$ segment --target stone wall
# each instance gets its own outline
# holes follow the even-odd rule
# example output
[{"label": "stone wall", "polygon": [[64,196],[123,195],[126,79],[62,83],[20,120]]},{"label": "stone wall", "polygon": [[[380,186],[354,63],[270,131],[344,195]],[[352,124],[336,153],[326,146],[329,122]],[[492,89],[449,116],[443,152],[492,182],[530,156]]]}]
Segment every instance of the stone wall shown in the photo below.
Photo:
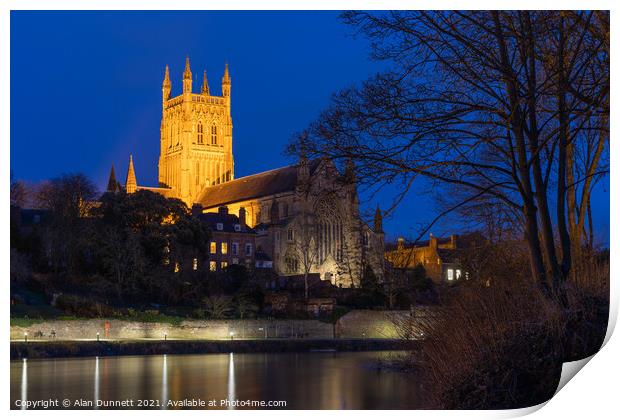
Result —
[{"label": "stone wall", "polygon": [[433,308],[427,307],[418,307],[412,310],[393,311],[354,310],[346,314],[339,319],[336,325],[336,335],[340,338],[382,338],[386,339],[405,338],[420,338],[424,335],[425,327],[430,322],[432,322],[436,312]]},{"label": "stone wall", "polygon": [[[149,339],[160,340],[166,337],[170,339],[216,340],[233,338],[242,339],[287,338],[309,338],[316,339],[341,338],[374,338],[381,339],[402,337],[398,327],[409,318],[410,311],[386,311],[354,310],[340,318],[335,325],[317,320],[188,320],[177,324],[136,322],[111,319],[69,320],[50,320],[34,324],[28,327],[11,326],[11,340],[23,340],[26,332],[30,341],[51,339],[54,331],[56,340],[95,340],[98,332],[101,339]],[[106,322],[110,327],[106,335]],[[415,314],[424,310],[416,310]],[[414,316],[412,322],[417,322]]]}]

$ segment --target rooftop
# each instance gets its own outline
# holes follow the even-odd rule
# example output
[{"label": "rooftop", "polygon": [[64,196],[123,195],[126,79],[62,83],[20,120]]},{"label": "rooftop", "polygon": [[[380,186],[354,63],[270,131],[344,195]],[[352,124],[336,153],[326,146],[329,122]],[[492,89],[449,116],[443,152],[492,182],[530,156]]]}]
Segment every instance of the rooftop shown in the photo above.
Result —
[{"label": "rooftop", "polygon": [[[213,186],[205,188],[199,196],[197,202],[205,208],[211,208],[219,206],[260,197],[272,195],[285,192],[294,191],[297,184],[297,164],[288,166],[240,178]],[[321,159],[316,159],[309,162],[310,176],[314,173],[319,165]]]}]

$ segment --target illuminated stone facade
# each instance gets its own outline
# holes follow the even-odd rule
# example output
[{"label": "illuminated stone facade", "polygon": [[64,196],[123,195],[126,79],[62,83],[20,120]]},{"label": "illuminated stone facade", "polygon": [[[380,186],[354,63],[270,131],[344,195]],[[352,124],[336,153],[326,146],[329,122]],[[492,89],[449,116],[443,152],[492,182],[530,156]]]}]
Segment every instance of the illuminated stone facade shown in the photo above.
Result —
[{"label": "illuminated stone facade", "polygon": [[403,237],[398,239],[396,246],[388,246],[385,253],[385,258],[394,268],[407,269],[412,269],[419,265],[423,266],[427,276],[437,283],[444,282],[452,282],[460,279],[465,274],[462,269],[460,262],[460,249],[458,243],[458,235],[452,235],[448,238],[439,238],[430,234],[429,240],[425,242],[419,242],[411,246],[405,246]]},{"label": "illuminated stone facade", "polygon": [[192,94],[192,74],[188,58],[185,64],[182,95],[170,99],[171,83],[168,66],[166,67],[162,90],[162,111],[159,166],[159,186],[155,188],[138,185],[131,157],[125,189],[130,193],[143,188],[160,193],[167,197],[179,198],[189,206],[204,212],[217,212],[221,206],[226,206],[229,214],[238,216],[244,211],[246,224],[257,232],[256,247],[271,256],[274,270],[281,275],[319,273],[322,279],[343,287],[356,287],[365,264],[369,264],[379,279],[383,277],[383,236],[380,211],[376,214],[374,227],[370,227],[360,219],[358,198],[353,166],[349,164],[342,174],[328,159],[307,160],[303,156],[297,164],[237,179],[234,178],[234,163],[232,149],[231,80],[227,65],[222,78],[222,96],[211,95],[205,71],[200,94]]}]

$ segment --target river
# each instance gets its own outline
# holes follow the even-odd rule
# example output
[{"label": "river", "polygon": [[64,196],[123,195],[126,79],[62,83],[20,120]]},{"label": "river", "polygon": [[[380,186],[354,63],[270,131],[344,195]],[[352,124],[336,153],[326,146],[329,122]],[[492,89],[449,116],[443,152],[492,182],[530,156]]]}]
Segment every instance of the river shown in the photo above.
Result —
[{"label": "river", "polygon": [[261,408],[260,404],[273,406],[263,408],[310,409],[408,409],[423,408],[423,398],[419,384],[414,374],[377,368],[377,360],[402,356],[404,352],[310,352],[306,353],[239,353],[231,354],[135,356],[11,361],[11,409],[23,409],[27,400],[30,408],[55,408],[90,409],[129,408],[173,409],[178,408],[220,409]]}]

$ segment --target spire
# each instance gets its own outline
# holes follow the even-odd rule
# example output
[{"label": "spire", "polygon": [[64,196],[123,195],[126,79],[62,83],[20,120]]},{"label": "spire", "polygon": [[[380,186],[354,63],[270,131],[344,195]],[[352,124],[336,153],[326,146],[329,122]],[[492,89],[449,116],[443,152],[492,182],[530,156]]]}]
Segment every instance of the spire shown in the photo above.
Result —
[{"label": "spire", "polygon": [[183,93],[191,93],[192,91],[192,75],[191,71],[190,66],[189,56],[186,57],[185,69],[183,75]]},{"label": "spire", "polygon": [[206,70],[204,71],[203,82],[201,92],[203,94],[208,95],[210,94],[209,87],[208,83]]},{"label": "spire", "polygon": [[306,151],[306,143],[307,133],[303,132],[300,136],[299,141],[299,153],[298,176],[298,180],[303,182],[309,180],[309,168],[307,156]]},{"label": "spire", "polygon": [[169,68],[167,64],[166,65],[165,70],[165,74],[164,79],[162,85],[162,93],[163,103],[165,107],[165,102],[170,98],[171,88],[171,83],[169,75]]},{"label": "spire", "polygon": [[189,56],[186,56],[186,60],[184,72],[183,76],[184,80],[187,79],[192,79],[192,75],[190,67],[190,63]]},{"label": "spire", "polygon": [[169,68],[168,64],[166,64],[165,69],[165,74],[163,83],[163,87],[168,87],[168,89],[171,85],[169,74]]},{"label": "spire", "polygon": [[112,165],[109,177],[109,179],[106,192],[111,192],[113,193],[118,191],[118,183],[115,176],[115,170],[114,165]]},{"label": "spire", "polygon": [[130,158],[125,187],[127,193],[132,193],[136,192],[137,188],[137,184],[132,155],[130,155]]},{"label": "spire", "polygon": [[225,69],[224,74],[222,78],[222,96],[226,97],[230,97],[231,87],[231,81],[229,73],[228,63],[225,64]]},{"label": "spire", "polygon": [[382,214],[378,204],[375,212],[374,221],[374,229],[373,229],[375,233],[383,233],[382,224]]},{"label": "spire", "polygon": [[346,181],[352,183],[356,182],[356,179],[355,166],[352,159],[351,158],[347,158],[345,168],[344,177]]},{"label": "spire", "polygon": [[225,66],[225,70],[223,78],[223,81],[228,81],[228,83],[230,83],[230,79],[229,72],[228,64],[226,61]]}]

